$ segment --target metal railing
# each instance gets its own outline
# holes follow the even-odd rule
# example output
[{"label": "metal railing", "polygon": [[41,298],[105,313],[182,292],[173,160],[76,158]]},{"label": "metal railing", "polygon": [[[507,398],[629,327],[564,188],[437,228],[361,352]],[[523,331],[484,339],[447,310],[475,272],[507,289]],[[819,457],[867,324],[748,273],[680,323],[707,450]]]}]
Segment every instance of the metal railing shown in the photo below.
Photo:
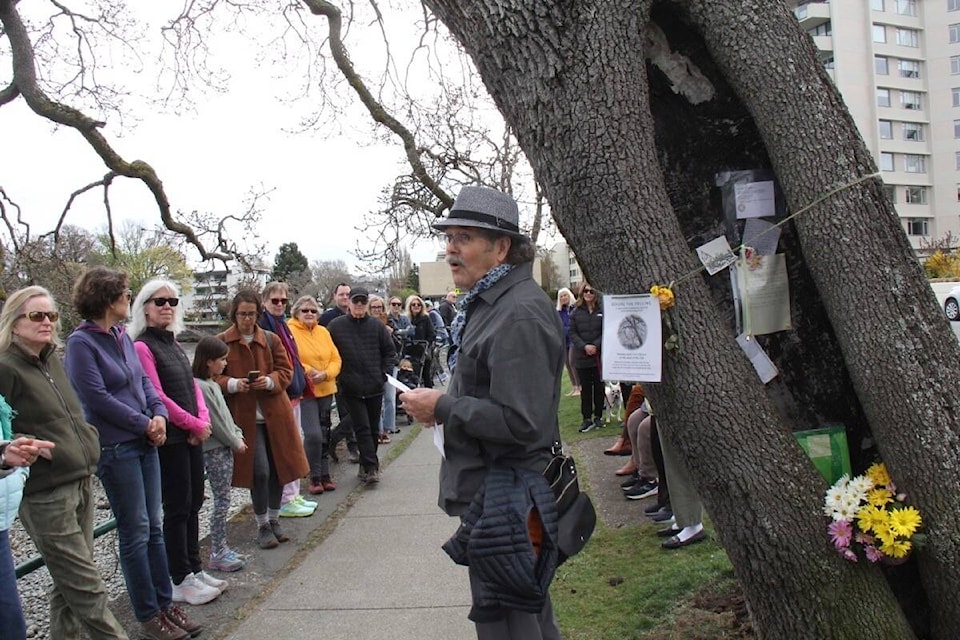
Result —
[{"label": "metal railing", "polygon": [[[16,566],[15,570],[17,579],[18,579],[46,565],[41,555],[37,555]],[[93,537],[95,539],[115,529],[117,525],[115,517],[98,525],[94,528]]]}]

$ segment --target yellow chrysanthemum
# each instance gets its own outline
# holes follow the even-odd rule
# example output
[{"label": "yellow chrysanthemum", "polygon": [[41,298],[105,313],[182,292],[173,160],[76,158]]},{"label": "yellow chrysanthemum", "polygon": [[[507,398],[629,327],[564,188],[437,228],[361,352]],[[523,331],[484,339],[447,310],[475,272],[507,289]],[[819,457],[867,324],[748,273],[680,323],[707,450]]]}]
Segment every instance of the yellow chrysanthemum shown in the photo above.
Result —
[{"label": "yellow chrysanthemum", "polygon": [[668,287],[664,286],[654,285],[651,289],[651,294],[657,297],[659,301],[661,310],[665,310],[674,306],[675,300],[673,291]]},{"label": "yellow chrysanthemum", "polygon": [[869,479],[873,481],[874,486],[884,485],[885,486],[891,483],[891,478],[884,463],[875,463],[867,470],[866,474]]},{"label": "yellow chrysanthemum", "polygon": [[901,540],[895,539],[888,542],[884,541],[880,547],[880,551],[887,556],[894,558],[903,558],[910,552],[912,544],[906,540]]},{"label": "yellow chrysanthemum", "polygon": [[918,529],[922,522],[921,514],[915,507],[909,506],[901,509],[895,509],[890,514],[890,528],[897,534],[901,536],[911,536]]},{"label": "yellow chrysanthemum", "polygon": [[867,492],[867,499],[870,505],[877,507],[881,507],[893,501],[894,495],[891,491],[885,488],[875,488]]},{"label": "yellow chrysanthemum", "polygon": [[884,509],[871,505],[867,505],[859,510],[857,517],[858,525],[861,530],[865,532],[873,531],[878,534],[883,531],[890,531],[891,527],[888,512]]},{"label": "yellow chrysanthemum", "polygon": [[897,541],[897,534],[888,526],[876,526],[873,530],[878,540],[884,545],[891,545]]}]

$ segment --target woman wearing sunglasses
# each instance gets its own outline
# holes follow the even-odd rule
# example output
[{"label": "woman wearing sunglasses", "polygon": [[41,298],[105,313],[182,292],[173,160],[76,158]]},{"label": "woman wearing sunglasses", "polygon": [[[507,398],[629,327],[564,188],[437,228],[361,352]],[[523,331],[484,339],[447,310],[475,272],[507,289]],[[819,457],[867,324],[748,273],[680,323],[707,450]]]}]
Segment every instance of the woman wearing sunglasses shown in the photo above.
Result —
[{"label": "woman wearing sunglasses", "polygon": [[105,267],[93,267],[82,274],[74,285],[73,304],[83,321],[67,338],[65,365],[72,384],[84,407],[86,418],[99,431],[100,459],[97,472],[117,521],[120,561],[128,594],[143,637],[177,639],[198,633],[201,627],[187,618],[174,603],[163,535],[161,505],[161,474],[157,449],[166,441],[168,412],[142,367],[133,343],[123,324],[129,316],[131,295],[128,277],[124,272]]},{"label": "woman wearing sunglasses", "polygon": [[[93,558],[94,500],[91,480],[101,454],[97,431],[84,418],[82,406],[55,351],[59,343],[59,314],[51,294],[42,287],[32,286],[14,292],[7,300],[0,315],[0,392],[16,414],[14,425],[16,432],[40,439],[26,457],[15,464],[33,464],[24,488],[20,511],[21,521],[47,565],[54,585],[50,593],[50,637],[79,639],[84,632],[95,638],[127,638],[125,632],[109,609],[105,586]],[[23,638],[15,628],[3,626],[0,635]],[[0,467],[8,463],[5,450]]]},{"label": "woman wearing sunglasses", "polygon": [[155,388],[169,416],[165,442],[158,449],[161,477],[164,539],[168,565],[173,585],[173,601],[196,605],[205,604],[218,597],[228,584],[203,572],[199,541],[199,514],[204,498],[204,469],[202,444],[211,434],[210,418],[201,390],[193,376],[192,363],[174,337],[183,329],[183,307],[179,305],[178,289],[175,283],[161,279],[154,279],[144,284],[133,302],[129,327],[141,365]]},{"label": "woman wearing sunglasses", "polygon": [[602,339],[603,315],[599,294],[590,284],[584,283],[569,322],[569,337],[576,351],[576,367],[581,387],[581,413],[584,420],[578,430],[582,433],[604,426],[602,418],[605,396],[600,364],[600,351]]}]

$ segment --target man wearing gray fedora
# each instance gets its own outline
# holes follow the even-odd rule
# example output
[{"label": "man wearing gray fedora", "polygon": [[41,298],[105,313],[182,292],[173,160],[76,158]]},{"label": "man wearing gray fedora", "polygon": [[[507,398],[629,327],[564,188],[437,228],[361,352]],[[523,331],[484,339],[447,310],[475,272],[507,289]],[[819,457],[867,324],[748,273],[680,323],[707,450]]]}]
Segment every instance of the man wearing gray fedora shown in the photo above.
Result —
[{"label": "man wearing gray fedora", "polygon": [[[439,506],[451,516],[464,516],[492,466],[524,468],[541,473],[551,458],[551,448],[558,435],[558,409],[565,351],[562,327],[552,301],[531,277],[535,250],[528,237],[520,232],[518,206],[512,198],[492,188],[468,186],[460,191],[446,219],[432,225],[446,236],[446,256],[455,284],[463,294],[459,311],[450,326],[451,347],[448,361],[452,375],[446,394],[436,389],[415,389],[400,395],[404,410],[425,425],[443,424],[445,456],[441,464]],[[552,640],[560,638],[548,593],[542,609],[534,613],[501,607],[493,617],[477,615],[476,605],[471,613],[479,640]],[[475,605],[483,585],[471,566],[470,579]]]}]

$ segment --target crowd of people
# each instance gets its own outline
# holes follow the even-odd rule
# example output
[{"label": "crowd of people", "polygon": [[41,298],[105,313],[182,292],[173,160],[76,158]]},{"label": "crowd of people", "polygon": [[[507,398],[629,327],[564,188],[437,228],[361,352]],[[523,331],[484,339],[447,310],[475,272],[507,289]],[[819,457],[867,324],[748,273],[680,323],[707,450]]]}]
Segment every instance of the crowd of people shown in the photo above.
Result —
[{"label": "crowd of people", "polygon": [[[230,304],[228,329],[198,341],[192,361],[177,339],[185,321],[177,284],[164,279],[150,280],[134,295],[124,271],[96,266],[81,274],[73,286],[72,305],[83,321],[62,341],[58,305],[49,291],[36,285],[11,293],[0,312],[0,626],[11,640],[27,638],[7,532],[17,514],[49,570],[53,584],[49,597],[51,638],[128,638],[108,606],[106,588],[93,559],[94,475],[98,477],[116,518],[120,565],[142,638],[178,640],[198,635],[203,628],[180,606],[210,603],[228,589],[227,581],[209,573],[241,571],[247,560],[228,545],[227,530],[231,487],[248,488],[257,526],[256,545],[266,550],[288,541],[279,518],[310,516],[319,504],[301,494],[301,478],[311,498],[337,488],[329,463],[333,454],[332,409],[336,397],[340,431],[363,482],[373,486],[382,479],[377,451],[384,432],[396,432],[396,396],[385,376],[397,374],[404,345],[420,339],[436,341],[438,334],[421,297],[389,298],[391,308],[362,288],[341,284],[334,290],[334,306],[325,313],[314,296],[300,296],[291,306],[286,283],[272,281],[260,291],[240,290]],[[201,558],[200,513],[207,478],[213,495],[208,558]]]},{"label": "crowd of people", "polygon": [[[564,368],[581,405],[581,433],[602,426],[605,397],[601,363],[603,316],[600,292],[585,282],[578,294],[562,288],[554,306],[532,278],[533,245],[519,230],[517,203],[504,193],[481,187],[464,187],[445,220],[433,224],[445,237],[447,258],[456,287],[435,309],[420,295],[379,297],[360,286],[338,283],[327,311],[309,294],[291,301],[287,284],[273,281],[259,291],[242,289],[232,298],[226,330],[198,342],[192,362],[178,340],[184,311],[175,282],[151,279],[134,295],[125,272],[105,267],[91,267],[76,280],[71,302],[83,322],[67,336],[61,362],[60,313],[51,293],[35,285],[10,294],[0,314],[0,626],[12,640],[26,638],[6,531],[17,511],[54,579],[49,601],[52,638],[128,638],[108,606],[104,584],[93,560],[93,474],[99,477],[116,518],[121,567],[142,638],[178,640],[199,635],[201,628],[180,605],[200,605],[218,598],[229,584],[208,572],[240,571],[246,560],[229,545],[226,523],[232,487],[248,488],[257,526],[256,545],[267,550],[289,541],[279,518],[312,516],[318,495],[338,489],[329,461],[338,462],[340,440],[362,483],[372,488],[383,481],[378,449],[397,429],[398,410],[430,428],[444,425],[444,447],[439,490],[439,507],[461,520],[461,527],[444,548],[455,561],[468,565],[478,639],[559,638],[547,590],[531,588],[516,600],[496,578],[496,554],[536,554],[537,583],[547,585],[558,562],[557,523],[526,502],[554,498],[541,473],[559,442],[558,405]],[[621,435],[606,454],[631,456],[618,474],[628,500],[657,496],[647,515],[665,525],[663,547],[672,550],[703,540],[702,508],[686,472],[668,443],[657,437],[656,419],[640,385],[621,384],[628,410]],[[530,516],[484,523],[484,490]],[[202,559],[199,531],[206,476],[213,496],[208,559]],[[497,535],[528,536],[532,545],[505,550],[487,549],[491,526]],[[432,388],[445,375],[443,359],[452,375],[447,390]],[[398,395],[387,376],[402,380],[411,388]],[[333,426],[334,404],[340,420]]]}]

